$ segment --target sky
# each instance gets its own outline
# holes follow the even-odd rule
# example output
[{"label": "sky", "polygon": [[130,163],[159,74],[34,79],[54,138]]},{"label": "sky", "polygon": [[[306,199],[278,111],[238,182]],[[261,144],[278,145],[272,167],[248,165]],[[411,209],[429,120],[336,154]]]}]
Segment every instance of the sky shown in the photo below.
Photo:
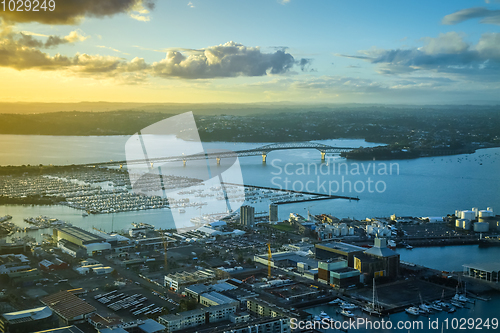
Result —
[{"label": "sky", "polygon": [[429,104],[499,104],[500,98],[500,0],[399,1],[387,0],[155,0],[47,0],[47,9],[37,11],[12,11],[0,4],[0,102],[76,102],[85,101],[179,103],[250,103],[255,102]]}]

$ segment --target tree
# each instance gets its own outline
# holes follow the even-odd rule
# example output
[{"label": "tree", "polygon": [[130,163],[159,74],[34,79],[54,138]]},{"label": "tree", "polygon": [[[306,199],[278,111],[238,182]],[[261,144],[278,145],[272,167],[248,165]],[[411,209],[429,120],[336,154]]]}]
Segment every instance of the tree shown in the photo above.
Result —
[{"label": "tree", "polygon": [[187,299],[183,298],[185,299],[181,299],[179,303],[178,312],[183,312],[196,309],[197,303],[196,299]]}]

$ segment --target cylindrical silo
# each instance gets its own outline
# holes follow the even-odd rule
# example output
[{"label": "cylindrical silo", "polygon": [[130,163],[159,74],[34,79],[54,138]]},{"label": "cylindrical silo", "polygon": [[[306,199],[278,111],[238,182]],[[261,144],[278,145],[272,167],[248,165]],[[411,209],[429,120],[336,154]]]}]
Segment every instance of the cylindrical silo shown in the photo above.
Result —
[{"label": "cylindrical silo", "polygon": [[467,219],[464,219],[463,221],[462,228],[465,230],[470,230],[471,226],[471,220]]},{"label": "cylindrical silo", "polygon": [[462,211],[461,214],[461,219],[472,220],[476,219],[475,218],[475,212],[473,211]]},{"label": "cylindrical silo", "polygon": [[478,217],[479,208],[475,207],[473,207],[472,210],[475,214],[475,217]]},{"label": "cylindrical silo", "polygon": [[350,227],[349,230],[349,235],[354,235],[354,233],[355,229],[352,227]]},{"label": "cylindrical silo", "polygon": [[336,236],[340,236],[341,232],[340,233],[340,228],[337,227],[333,229],[333,235]]},{"label": "cylindrical silo", "polygon": [[488,232],[489,230],[489,223],[483,222],[478,222],[474,223],[474,231],[477,232]]},{"label": "cylindrical silo", "polygon": [[455,226],[455,227],[460,228],[462,228],[462,223],[463,223],[462,221],[464,220],[460,219],[456,219]]},{"label": "cylindrical silo", "polygon": [[366,230],[366,232],[368,235],[372,234],[373,230],[373,227],[371,225],[367,225]]},{"label": "cylindrical silo", "polygon": [[487,210],[492,212],[493,214],[493,208],[491,207],[487,207]]},{"label": "cylindrical silo", "polygon": [[459,210],[455,210],[455,215],[457,218],[461,218],[461,211]]},{"label": "cylindrical silo", "polygon": [[488,210],[481,210],[480,209],[478,217],[479,216],[480,217],[491,217],[493,216],[493,212],[492,212]]}]

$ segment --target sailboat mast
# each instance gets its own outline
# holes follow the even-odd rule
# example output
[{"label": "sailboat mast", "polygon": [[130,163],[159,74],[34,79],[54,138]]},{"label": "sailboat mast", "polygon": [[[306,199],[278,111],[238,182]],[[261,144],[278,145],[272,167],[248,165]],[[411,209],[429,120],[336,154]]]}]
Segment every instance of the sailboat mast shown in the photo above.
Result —
[{"label": "sailboat mast", "polygon": [[373,292],[372,290],[373,296],[372,296],[373,298],[372,305],[375,310],[375,278],[373,278]]}]

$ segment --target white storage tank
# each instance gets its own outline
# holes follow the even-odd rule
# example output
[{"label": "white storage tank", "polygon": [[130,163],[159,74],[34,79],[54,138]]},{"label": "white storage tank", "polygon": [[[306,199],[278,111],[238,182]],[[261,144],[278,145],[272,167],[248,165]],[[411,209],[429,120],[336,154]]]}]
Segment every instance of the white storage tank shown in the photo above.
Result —
[{"label": "white storage tank", "polygon": [[476,219],[475,218],[475,212],[473,211],[462,211],[461,214],[461,219],[472,220]]},{"label": "white storage tank", "polygon": [[340,232],[341,236],[345,236],[348,235],[348,229],[346,225],[345,224],[340,227]]},{"label": "white storage tank", "polygon": [[463,229],[466,230],[470,230],[471,226],[471,220],[467,219],[464,219],[462,226]]},{"label": "white storage tank", "polygon": [[455,215],[457,218],[461,218],[461,211],[459,210],[455,210]]},{"label": "white storage tank", "polygon": [[350,227],[349,230],[349,235],[352,235],[350,236],[354,235],[355,231],[354,233],[355,229],[352,227]]},{"label": "white storage tank", "polygon": [[475,217],[478,217],[479,209],[480,208],[475,207],[471,209],[473,210],[472,211],[475,213]]},{"label": "white storage tank", "polygon": [[333,231],[333,235],[336,236],[340,236],[340,232],[341,233],[339,228],[334,228]]},{"label": "white storage tank", "polygon": [[477,216],[482,217],[491,217],[493,216],[493,212],[488,210],[481,210],[480,212],[479,210],[479,215]]},{"label": "white storage tank", "polygon": [[369,225],[367,225],[366,229],[366,233],[370,235],[371,233],[372,235],[373,230],[373,226]]},{"label": "white storage tank", "polygon": [[488,232],[489,230],[489,223],[485,222],[478,222],[474,223],[474,231],[477,232]]},{"label": "white storage tank", "polygon": [[492,212],[493,214],[493,208],[491,207],[487,207],[487,210]]},{"label": "white storage tank", "polygon": [[463,220],[461,219],[456,219],[455,226],[455,227],[460,228],[462,227]]},{"label": "white storage tank", "polygon": [[473,223],[473,230],[477,232],[488,232],[490,229],[490,223],[486,222],[477,222]]}]

